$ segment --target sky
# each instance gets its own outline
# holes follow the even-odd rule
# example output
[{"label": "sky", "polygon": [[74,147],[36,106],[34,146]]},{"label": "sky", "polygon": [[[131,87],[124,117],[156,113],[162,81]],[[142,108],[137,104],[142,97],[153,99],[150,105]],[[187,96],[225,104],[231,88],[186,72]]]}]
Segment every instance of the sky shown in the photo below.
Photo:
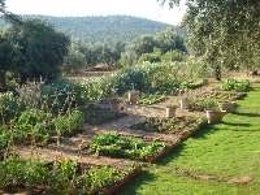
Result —
[{"label": "sky", "polygon": [[170,10],[168,5],[162,6],[155,0],[6,0],[6,5],[8,10],[14,13],[19,14],[37,14],[41,15],[62,16],[95,16],[118,15],[126,15],[140,17],[163,22],[175,25],[179,24],[185,12],[185,6],[181,5],[180,7],[176,8]]}]

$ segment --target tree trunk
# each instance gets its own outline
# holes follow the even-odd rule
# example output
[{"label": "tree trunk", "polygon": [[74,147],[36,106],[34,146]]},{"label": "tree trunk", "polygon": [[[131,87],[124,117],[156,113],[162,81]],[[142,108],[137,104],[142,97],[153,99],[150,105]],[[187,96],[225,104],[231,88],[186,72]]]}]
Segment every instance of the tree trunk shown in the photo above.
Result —
[{"label": "tree trunk", "polygon": [[0,92],[1,92],[5,91],[6,87],[5,72],[4,71],[0,71]]},{"label": "tree trunk", "polygon": [[220,65],[216,65],[215,70],[215,74],[216,80],[221,81],[222,76],[221,71],[221,66]]}]

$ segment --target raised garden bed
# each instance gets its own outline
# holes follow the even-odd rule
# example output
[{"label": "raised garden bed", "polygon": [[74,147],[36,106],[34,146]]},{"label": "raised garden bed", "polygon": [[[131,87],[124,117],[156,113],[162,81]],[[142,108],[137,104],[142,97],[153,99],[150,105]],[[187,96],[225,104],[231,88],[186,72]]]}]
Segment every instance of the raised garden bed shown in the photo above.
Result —
[{"label": "raised garden bed", "polygon": [[109,133],[105,134],[101,134],[94,137],[90,145],[90,149],[91,153],[98,155],[108,156],[114,158],[126,158],[130,159],[135,160],[149,161],[150,158],[157,155],[159,153],[166,148],[164,143],[156,141],[146,141],[142,139],[129,136],[122,135],[114,133]]},{"label": "raised garden bed", "polygon": [[137,124],[130,127],[131,129],[147,131],[148,132],[155,132],[167,134],[173,134],[178,133],[185,130],[189,130],[195,127],[199,124],[201,123],[202,119],[195,117],[177,117],[173,118],[168,118],[170,119],[162,118],[147,118],[146,121]]},{"label": "raised garden bed", "polygon": [[100,125],[117,119],[123,117],[127,115],[124,113],[118,112],[114,110],[107,108],[102,108],[98,106],[94,105],[89,105],[86,109],[85,114],[85,118],[87,123],[91,125]]},{"label": "raised garden bed", "polygon": [[113,194],[121,187],[140,172],[140,167],[133,164],[126,167],[119,168],[108,166],[102,166],[79,164],[74,161],[65,159],[49,163],[32,160],[23,160],[17,157],[12,157],[0,163],[0,179],[1,177],[0,185],[0,189],[7,193],[27,192],[31,194]]}]

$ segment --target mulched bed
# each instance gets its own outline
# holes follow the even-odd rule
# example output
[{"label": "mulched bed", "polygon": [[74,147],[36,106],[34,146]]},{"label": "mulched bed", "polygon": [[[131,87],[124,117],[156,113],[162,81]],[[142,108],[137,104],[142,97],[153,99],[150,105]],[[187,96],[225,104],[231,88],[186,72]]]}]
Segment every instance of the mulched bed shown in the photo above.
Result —
[{"label": "mulched bed", "polygon": [[202,119],[200,118],[184,116],[180,117],[170,118],[148,118],[144,121],[146,122],[139,123],[130,127],[131,129],[138,130],[142,130],[148,132],[154,132],[168,134],[175,134],[185,130],[189,130],[192,129],[202,122]]},{"label": "mulched bed", "polygon": [[87,123],[91,125],[99,125],[110,122],[111,121],[116,120],[127,115],[127,114],[115,111],[115,110],[103,108],[96,105],[90,105],[86,108],[85,112],[85,116],[86,122]]}]

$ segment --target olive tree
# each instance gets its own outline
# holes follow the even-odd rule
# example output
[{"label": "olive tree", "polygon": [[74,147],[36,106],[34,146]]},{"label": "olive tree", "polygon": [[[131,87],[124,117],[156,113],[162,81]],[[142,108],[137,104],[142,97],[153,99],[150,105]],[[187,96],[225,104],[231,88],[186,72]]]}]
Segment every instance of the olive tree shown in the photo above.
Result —
[{"label": "olive tree", "polygon": [[[231,69],[256,69],[259,65],[259,58],[260,46],[259,42],[260,36],[260,1],[256,0],[225,0],[220,1],[212,0],[186,0],[187,12],[183,22],[187,29],[189,37],[189,47],[195,56],[204,56],[210,65],[215,69],[216,76],[219,80],[221,77],[221,68],[223,67]],[[157,0],[163,3],[168,3],[172,7],[179,4],[181,0]]]}]

